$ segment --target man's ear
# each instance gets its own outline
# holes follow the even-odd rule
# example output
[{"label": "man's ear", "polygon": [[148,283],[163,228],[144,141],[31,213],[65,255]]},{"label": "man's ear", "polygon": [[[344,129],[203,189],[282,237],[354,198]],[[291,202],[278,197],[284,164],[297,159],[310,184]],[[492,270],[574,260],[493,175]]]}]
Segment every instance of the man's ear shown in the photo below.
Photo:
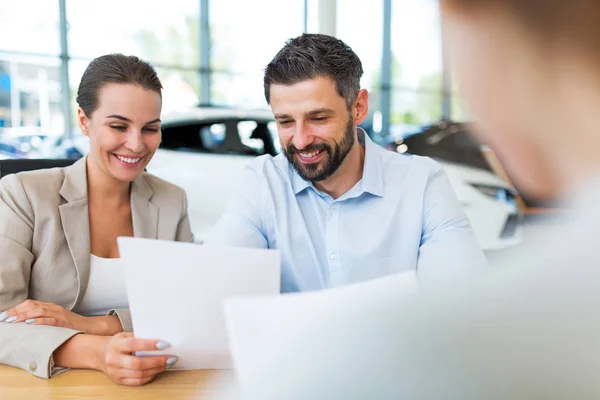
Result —
[{"label": "man's ear", "polygon": [[354,120],[354,124],[357,125],[361,124],[368,116],[368,91],[365,89],[361,89],[358,93],[356,99],[352,108],[352,116]]}]

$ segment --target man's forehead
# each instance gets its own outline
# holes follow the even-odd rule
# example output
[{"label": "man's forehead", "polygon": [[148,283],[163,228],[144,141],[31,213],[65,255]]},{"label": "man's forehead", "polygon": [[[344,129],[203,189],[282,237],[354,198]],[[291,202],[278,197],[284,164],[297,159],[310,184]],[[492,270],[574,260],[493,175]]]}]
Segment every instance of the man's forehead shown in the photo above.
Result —
[{"label": "man's forehead", "polygon": [[343,97],[338,94],[334,84],[321,79],[312,79],[314,80],[304,81],[291,85],[276,85],[272,86],[270,102],[271,107],[276,118],[281,115],[288,114],[299,114],[332,113],[341,107],[345,107],[345,101]]}]

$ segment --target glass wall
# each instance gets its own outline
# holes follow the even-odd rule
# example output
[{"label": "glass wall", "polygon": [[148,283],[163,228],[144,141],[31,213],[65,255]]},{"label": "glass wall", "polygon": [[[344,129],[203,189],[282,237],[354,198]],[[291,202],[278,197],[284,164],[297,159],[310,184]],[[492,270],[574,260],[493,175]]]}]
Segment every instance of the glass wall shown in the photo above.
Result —
[{"label": "glass wall", "polygon": [[439,121],[442,117],[442,56],[439,5],[436,1],[408,0],[393,0],[392,5],[392,31],[391,38],[392,60],[392,90],[391,125],[420,125]]},{"label": "glass wall", "polygon": [[211,99],[214,104],[235,105],[252,108],[263,108],[268,107],[264,98],[262,83],[264,68],[288,39],[302,34],[304,26],[304,0],[257,0],[251,1],[229,0],[219,0],[210,2],[211,58],[211,67],[213,71],[211,83]]},{"label": "glass wall", "polygon": [[[258,0],[250,2],[238,0],[170,0],[168,4],[134,0],[22,0],[0,2],[0,134],[31,131],[52,135],[64,134],[69,122],[76,132],[75,97],[80,78],[89,61],[99,55],[118,52],[137,55],[155,65],[163,84],[164,112],[198,105],[203,97],[209,104],[252,108],[266,108],[262,84],[264,67],[289,38],[300,35],[304,31],[317,32],[319,23],[318,0]],[[392,79],[383,94],[391,97],[390,131],[436,122],[442,118],[469,119],[456,91],[443,95],[441,41],[439,7],[436,1],[408,0],[391,0],[391,28],[390,46]],[[370,112],[367,124],[382,127],[382,89],[381,69],[383,53],[384,0],[366,3],[362,0],[337,0],[336,35],[353,48],[362,60],[364,69],[362,84],[370,92]],[[61,14],[66,16],[65,32],[66,50],[61,49]],[[450,115],[443,115],[443,99],[449,102]],[[209,49],[203,54],[202,43],[210,43]],[[206,5],[207,18],[202,19],[200,14]],[[72,121],[64,121],[69,110]]]},{"label": "glass wall", "polygon": [[0,51],[5,52],[30,53],[58,56],[60,52],[59,25],[59,12],[58,1],[36,0],[26,0],[10,1],[2,0],[0,4]]},{"label": "glass wall", "polygon": [[194,106],[199,102],[200,84],[199,74],[200,64],[200,25],[199,12],[200,2],[196,0],[169,0],[168,7],[163,3],[155,3],[142,0],[87,0],[83,1],[67,0],[67,19],[69,23],[68,38],[70,57],[75,61],[71,63],[70,78],[71,87],[76,88],[88,62],[100,55],[112,53],[134,54],[154,65],[164,86],[163,101],[163,109],[167,111],[178,108]]},{"label": "glass wall", "polygon": [[373,129],[379,133],[378,125],[381,118],[381,69],[383,45],[382,25],[383,17],[383,1],[373,2],[366,8],[363,0],[345,0],[337,2],[337,16],[336,20],[337,36],[353,49],[361,60],[364,72],[361,82],[362,87],[367,89],[369,93],[369,116],[363,125],[368,128]]},{"label": "glass wall", "polygon": [[58,56],[60,51],[58,6],[56,2],[24,0],[22,1],[0,2],[0,128],[4,130],[10,129],[13,134],[27,131],[32,132],[60,133],[64,131],[64,123],[61,103],[60,60]]}]

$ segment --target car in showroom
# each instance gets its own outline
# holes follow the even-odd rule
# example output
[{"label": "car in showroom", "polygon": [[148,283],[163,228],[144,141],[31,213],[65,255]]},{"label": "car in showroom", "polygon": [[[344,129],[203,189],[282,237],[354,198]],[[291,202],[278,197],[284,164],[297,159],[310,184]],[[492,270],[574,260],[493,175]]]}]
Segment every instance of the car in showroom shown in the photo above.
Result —
[{"label": "car in showroom", "polygon": [[10,128],[0,128],[0,159],[18,159],[22,158],[37,159],[45,159],[78,158],[82,156],[81,152],[61,135],[43,133],[39,127],[12,127]]},{"label": "car in showroom", "polygon": [[193,232],[197,241],[202,242],[210,229],[217,221],[234,193],[246,164],[255,157],[264,154],[276,155],[280,150],[275,123],[271,112],[267,110],[248,110],[212,107],[199,107],[171,113],[162,116],[162,143],[147,168],[149,172],[181,187],[188,193],[188,210]]},{"label": "car in showroom", "polygon": [[[276,126],[270,110],[250,110],[209,107],[197,107],[164,115],[162,125],[163,137],[161,145],[148,167],[148,171],[183,188],[188,193],[188,208],[192,229],[198,242],[202,242],[211,228],[215,224],[234,194],[242,175],[242,171],[252,158],[264,154],[277,155],[281,150],[277,136]],[[520,239],[519,223],[521,215],[515,203],[515,191],[507,182],[488,170],[437,158],[445,167],[453,187],[480,244],[484,250],[500,249],[519,243]]]},{"label": "car in showroom", "polygon": [[472,134],[468,124],[443,121],[437,124],[428,125],[412,130],[403,130],[401,134],[393,134],[386,137],[377,136],[377,142],[388,150],[406,154],[411,154],[430,157],[443,165],[449,177],[454,190],[470,222],[480,244],[486,250],[493,250],[505,248],[517,244],[521,241],[520,225],[523,219],[522,198],[509,181],[490,164],[490,150],[479,142]]},{"label": "car in showroom", "polygon": [[[488,171],[501,177],[506,181],[510,182],[511,178],[504,169],[494,153],[489,147],[479,142],[473,134],[471,124],[446,121],[426,126],[417,131],[405,136],[396,136],[387,140],[390,149],[430,157],[445,163],[453,163]],[[536,209],[536,213],[551,212],[555,206],[549,202],[543,203],[527,197],[521,193],[518,193],[516,199],[523,212],[529,212]]]}]

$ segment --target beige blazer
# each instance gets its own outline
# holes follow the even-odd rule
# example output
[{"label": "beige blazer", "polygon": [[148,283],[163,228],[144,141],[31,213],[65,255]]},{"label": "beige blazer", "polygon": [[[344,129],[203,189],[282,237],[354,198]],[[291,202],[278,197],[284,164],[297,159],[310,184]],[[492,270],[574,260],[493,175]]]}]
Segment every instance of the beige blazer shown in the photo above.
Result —
[{"label": "beige blazer", "polygon": [[[0,180],[0,313],[28,299],[55,303],[75,312],[86,291],[90,270],[90,237],[87,189],[86,156],[69,167],[41,170],[9,175]],[[187,200],[184,190],[145,172],[132,183],[131,196],[132,221],[135,237],[193,242],[187,212]],[[0,325],[0,363],[22,368],[42,378],[48,378],[66,370],[54,365],[52,354],[60,345],[79,332],[71,329],[48,326],[34,326],[21,323],[2,323]],[[112,310],[118,316],[125,331],[132,331],[131,320],[128,310]]]}]

